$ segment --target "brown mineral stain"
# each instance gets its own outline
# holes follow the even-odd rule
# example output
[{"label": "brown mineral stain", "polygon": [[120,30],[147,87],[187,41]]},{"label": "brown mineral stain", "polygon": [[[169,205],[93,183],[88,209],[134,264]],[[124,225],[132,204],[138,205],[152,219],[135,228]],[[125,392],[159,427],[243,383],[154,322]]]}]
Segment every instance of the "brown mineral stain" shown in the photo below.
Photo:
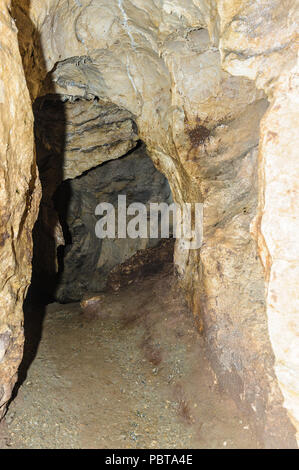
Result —
[{"label": "brown mineral stain", "polygon": [[209,137],[211,132],[208,128],[201,124],[201,120],[198,116],[195,122],[197,122],[196,126],[191,128],[191,127],[187,121],[185,119],[185,126],[189,139],[191,143],[191,147],[192,149],[197,147],[205,142],[205,140]]},{"label": "brown mineral stain", "polygon": [[193,148],[197,147],[205,142],[205,141],[210,135],[210,130],[206,128],[207,127],[200,125],[198,125],[192,129],[187,130],[188,135]]}]

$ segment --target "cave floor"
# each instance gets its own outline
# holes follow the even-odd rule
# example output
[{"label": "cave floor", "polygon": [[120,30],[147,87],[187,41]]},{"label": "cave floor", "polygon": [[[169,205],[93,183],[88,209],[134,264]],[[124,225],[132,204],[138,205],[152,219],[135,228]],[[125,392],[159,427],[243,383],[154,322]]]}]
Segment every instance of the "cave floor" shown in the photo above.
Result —
[{"label": "cave floor", "polygon": [[37,324],[42,324],[42,336],[35,356],[1,426],[2,448],[165,448],[259,448],[258,443],[245,417],[240,414],[232,400],[219,390],[213,373],[205,356],[203,341],[196,329],[193,318],[182,300],[182,293],[178,290],[168,265],[164,271],[133,283],[115,292],[111,291],[103,294],[102,299],[92,313],[83,313],[80,304],[49,304],[44,311],[35,307],[31,313],[32,324],[26,327],[27,335],[25,362],[35,353]]}]

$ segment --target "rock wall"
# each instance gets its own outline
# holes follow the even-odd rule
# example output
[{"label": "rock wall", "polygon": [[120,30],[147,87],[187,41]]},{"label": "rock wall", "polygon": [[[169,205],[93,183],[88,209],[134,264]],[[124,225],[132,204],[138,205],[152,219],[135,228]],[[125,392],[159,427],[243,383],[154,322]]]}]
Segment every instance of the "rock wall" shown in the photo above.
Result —
[{"label": "rock wall", "polygon": [[[266,301],[267,324],[275,359],[275,372],[288,414],[297,432],[298,443],[299,393],[299,383],[298,352],[299,348],[298,321],[298,262],[299,242],[296,236],[298,228],[298,207],[295,202],[298,197],[298,154],[295,134],[298,123],[298,2],[290,1],[283,4],[278,1],[265,1],[260,4],[255,2],[243,2],[230,8],[222,1],[219,9],[220,25],[220,48],[224,68],[233,74],[246,76],[255,81],[258,88],[263,88],[267,94],[271,104],[261,123],[260,130],[259,163],[259,203],[257,215],[251,226],[251,231],[258,244],[258,250],[264,269]],[[275,406],[273,398],[273,389],[271,385],[270,395]]]},{"label": "rock wall", "polygon": [[24,297],[30,282],[32,249],[32,228],[37,215],[40,193],[40,189],[34,153],[33,120],[30,98],[23,71],[21,58],[18,47],[17,30],[7,8],[10,2],[2,1],[0,11],[0,28],[1,32],[0,59],[0,209],[1,218],[0,235],[0,268],[1,272],[0,281],[0,418],[4,415],[7,403],[11,396],[12,390],[16,381],[18,367],[21,360],[24,340],[23,329],[23,315],[22,308]]},{"label": "rock wall", "polygon": [[[298,427],[298,365],[296,361],[295,301],[298,284],[296,257],[298,252],[294,214],[297,162],[293,127],[298,117],[295,98],[298,87],[295,68],[296,53],[297,5],[295,0],[282,3],[278,0],[218,0],[108,0],[49,0],[32,2],[14,2],[13,14],[20,30],[19,38],[28,85],[32,98],[54,92],[73,100],[77,97],[95,98],[114,103],[135,115],[140,138],[144,141],[155,165],[167,176],[175,201],[204,201],[204,243],[201,250],[186,252],[177,242],[175,257],[178,273],[207,342],[213,364],[221,384],[249,411],[267,447],[295,447],[293,422]],[[262,118],[261,139],[259,148],[259,126]],[[281,230],[273,227],[273,220]]]},{"label": "rock wall", "polygon": [[269,333],[275,356],[275,370],[284,398],[284,406],[288,409],[290,417],[297,430],[299,421],[299,386],[298,382],[299,318],[298,283],[299,276],[298,265],[299,244],[298,239],[298,217],[299,173],[298,150],[296,146],[297,131],[299,123],[298,104],[298,65],[289,72],[283,73],[278,81],[271,108],[263,120],[261,128],[260,163],[260,183],[261,187],[259,211],[256,227],[256,231],[265,270],[267,293],[267,313]]}]

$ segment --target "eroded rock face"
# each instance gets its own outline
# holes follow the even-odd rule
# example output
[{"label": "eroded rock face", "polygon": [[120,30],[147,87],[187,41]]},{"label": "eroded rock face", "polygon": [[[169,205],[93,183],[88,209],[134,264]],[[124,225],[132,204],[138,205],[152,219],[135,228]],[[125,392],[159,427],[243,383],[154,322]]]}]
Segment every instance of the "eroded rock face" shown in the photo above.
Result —
[{"label": "eroded rock face", "polygon": [[23,319],[22,306],[25,294],[30,283],[32,248],[32,228],[37,215],[40,191],[34,154],[33,121],[30,99],[23,71],[21,58],[18,50],[17,31],[7,9],[9,2],[2,1],[0,11],[1,46],[0,51],[0,205],[1,222],[0,231],[0,392],[0,418],[4,415],[7,403],[10,398],[17,376],[18,367],[21,360],[23,347]]},{"label": "eroded rock face", "polygon": [[[163,203],[171,203],[171,195],[169,186],[165,177],[157,171],[145,150],[143,145],[128,155],[120,159],[108,162],[90,171],[81,177],[67,181],[59,188],[55,196],[57,212],[64,221],[64,226],[69,235],[69,243],[66,247],[63,259],[63,271],[59,279],[55,297],[62,302],[81,300],[88,291],[99,292],[105,288],[109,272],[117,265],[121,264],[139,250],[157,245],[160,239],[143,238],[117,238],[117,223],[116,227],[116,237],[101,239],[97,238],[95,231],[96,222],[100,218],[95,215],[95,208],[100,203],[111,203],[116,210],[116,220],[117,222],[118,195],[126,195],[127,206],[133,202],[139,202],[145,204],[148,208],[150,202]],[[128,216],[127,222],[133,217]]]},{"label": "eroded rock face", "polygon": [[[50,95],[37,100],[34,107],[35,115],[35,131],[36,139],[39,145],[37,155],[39,167],[41,168],[41,180],[47,179],[44,192],[53,190],[53,184],[57,186],[61,181],[74,178],[106,161],[121,157],[135,147],[138,139],[137,131],[133,115],[129,112],[113,104],[96,100],[73,99],[72,101],[63,101],[61,96]],[[47,178],[49,171],[53,174]],[[53,175],[55,168],[57,173]]]},{"label": "eroded rock face", "polygon": [[298,353],[299,345],[298,327],[299,323],[298,284],[299,275],[298,268],[298,259],[299,253],[297,224],[298,220],[299,169],[298,152],[296,145],[299,118],[298,111],[299,97],[298,65],[289,72],[282,74],[277,84],[272,105],[262,122],[261,129],[260,160],[260,182],[263,189],[260,194],[259,210],[255,229],[259,244],[267,281],[267,315],[269,332],[276,360],[275,369],[279,383],[284,395],[285,405],[290,412],[290,416],[294,425],[298,430],[299,415]]},{"label": "eroded rock face", "polygon": [[[295,43],[297,6],[294,0],[282,4],[277,0],[252,1],[162,0],[145,2],[141,0],[84,0],[70,2],[65,0],[31,1],[31,8],[23,1],[21,11],[16,0],[13,12],[19,27],[27,81],[32,98],[50,93],[70,98],[98,99],[113,103],[127,110],[135,116],[140,138],[144,141],[155,165],[167,176],[175,201],[204,202],[204,243],[201,250],[188,252],[176,243],[175,260],[179,275],[195,314],[199,319],[220,381],[251,414],[266,445],[272,447],[295,446],[294,431],[283,405],[296,426],[298,419],[296,346],[294,320],[297,307],[293,302],[298,288],[296,273],[297,240],[291,238],[297,232],[293,216],[292,194],[296,191],[295,141],[292,129],[298,115],[294,104],[298,86],[295,69],[296,51]],[[271,226],[273,212],[275,221],[283,230],[283,235]],[[260,121],[264,114],[261,143],[258,150]],[[290,293],[286,302],[281,300],[284,287]],[[278,330],[286,331],[287,347]],[[282,246],[288,247],[288,256],[283,251]],[[282,212],[281,200],[287,200]],[[271,105],[267,112],[267,97]]]}]

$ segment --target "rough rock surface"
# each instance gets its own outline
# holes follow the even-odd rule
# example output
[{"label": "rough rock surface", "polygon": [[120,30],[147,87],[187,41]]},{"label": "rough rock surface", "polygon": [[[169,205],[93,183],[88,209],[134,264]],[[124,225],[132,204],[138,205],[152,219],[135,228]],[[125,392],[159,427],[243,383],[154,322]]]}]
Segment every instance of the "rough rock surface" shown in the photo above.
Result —
[{"label": "rough rock surface", "polygon": [[299,96],[298,65],[288,73],[284,73],[279,80],[272,105],[262,122],[261,133],[260,167],[261,171],[260,178],[262,188],[259,211],[258,225],[258,235],[267,282],[267,312],[269,332],[276,359],[275,371],[285,399],[285,405],[290,412],[291,418],[297,430],[299,421],[299,383],[298,379],[299,371],[298,361],[299,339],[299,303],[298,291],[299,265],[298,261],[299,253],[298,225],[299,215],[298,201],[299,191],[299,173],[298,150],[295,143],[298,139],[299,116],[298,112]]},{"label": "rough rock surface", "polygon": [[[66,181],[58,190],[55,196],[57,210],[69,237],[69,243],[66,247],[63,259],[63,270],[60,277],[55,297],[61,302],[81,300],[83,295],[89,291],[97,292],[103,290],[106,284],[108,273],[117,265],[122,263],[133,255],[136,251],[157,245],[160,239],[142,238],[118,238],[116,225],[116,237],[100,239],[96,237],[95,228],[99,216],[95,216],[95,208],[100,203],[110,203],[115,207],[117,220],[118,194],[123,194],[127,196],[127,206],[133,202],[140,202],[148,206],[150,202],[171,202],[171,193],[167,180],[161,173],[157,171],[145,150],[143,145],[121,159],[110,161],[88,172],[80,177]],[[133,217],[127,216],[127,221]]]},{"label": "rough rock surface", "polygon": [[[103,102],[96,100],[88,101],[80,98],[73,101],[60,102],[60,97],[50,95],[37,100],[34,107],[35,113],[35,129],[36,139],[39,145],[37,155],[42,181],[47,177],[47,172],[53,172],[45,184],[45,192],[52,188],[51,181],[59,185],[59,179],[64,180],[76,177],[106,161],[121,157],[131,150],[135,146],[138,139],[137,131],[132,114],[125,110],[120,108],[112,103]],[[52,176],[56,168],[57,174]]]},{"label": "rough rock surface", "polygon": [[[71,97],[97,98],[115,103],[135,115],[139,133],[156,165],[167,177],[176,201],[205,202],[204,243],[201,251],[185,252],[177,242],[175,256],[177,269],[195,315],[200,319],[215,368],[222,383],[242,405],[248,407],[266,446],[295,446],[294,430],[284,410],[298,428],[298,364],[295,358],[295,313],[299,311],[294,302],[298,291],[297,261],[298,253],[294,212],[297,171],[294,127],[298,119],[295,97],[298,92],[295,65],[297,51],[295,42],[298,25],[298,6],[296,0],[260,0],[151,0],[79,0],[15,1],[12,12],[20,31],[19,38],[29,90],[32,98],[50,93]],[[21,168],[29,181],[31,159],[27,156]],[[11,148],[24,147],[23,120],[19,137]],[[6,298],[12,303],[22,282],[17,282]],[[271,104],[262,122],[261,144],[258,151],[260,121],[267,108],[266,96]],[[14,32],[8,39],[16,49],[16,36]],[[15,259],[20,262],[21,256],[18,252]],[[9,80],[4,87],[9,87],[13,81]],[[4,282],[11,277],[4,274]],[[7,375],[1,383],[8,383]]]},{"label": "rough rock surface", "polygon": [[32,241],[31,231],[37,215],[40,191],[34,155],[33,120],[30,99],[22,67],[22,63],[18,48],[17,37],[17,31],[7,9],[8,1],[1,2],[0,17],[1,44],[0,51],[0,203],[1,224],[0,229],[0,390],[0,419],[5,412],[7,402],[10,398],[17,376],[18,367],[22,356],[23,344],[23,318],[22,305],[30,280],[31,271]]}]

